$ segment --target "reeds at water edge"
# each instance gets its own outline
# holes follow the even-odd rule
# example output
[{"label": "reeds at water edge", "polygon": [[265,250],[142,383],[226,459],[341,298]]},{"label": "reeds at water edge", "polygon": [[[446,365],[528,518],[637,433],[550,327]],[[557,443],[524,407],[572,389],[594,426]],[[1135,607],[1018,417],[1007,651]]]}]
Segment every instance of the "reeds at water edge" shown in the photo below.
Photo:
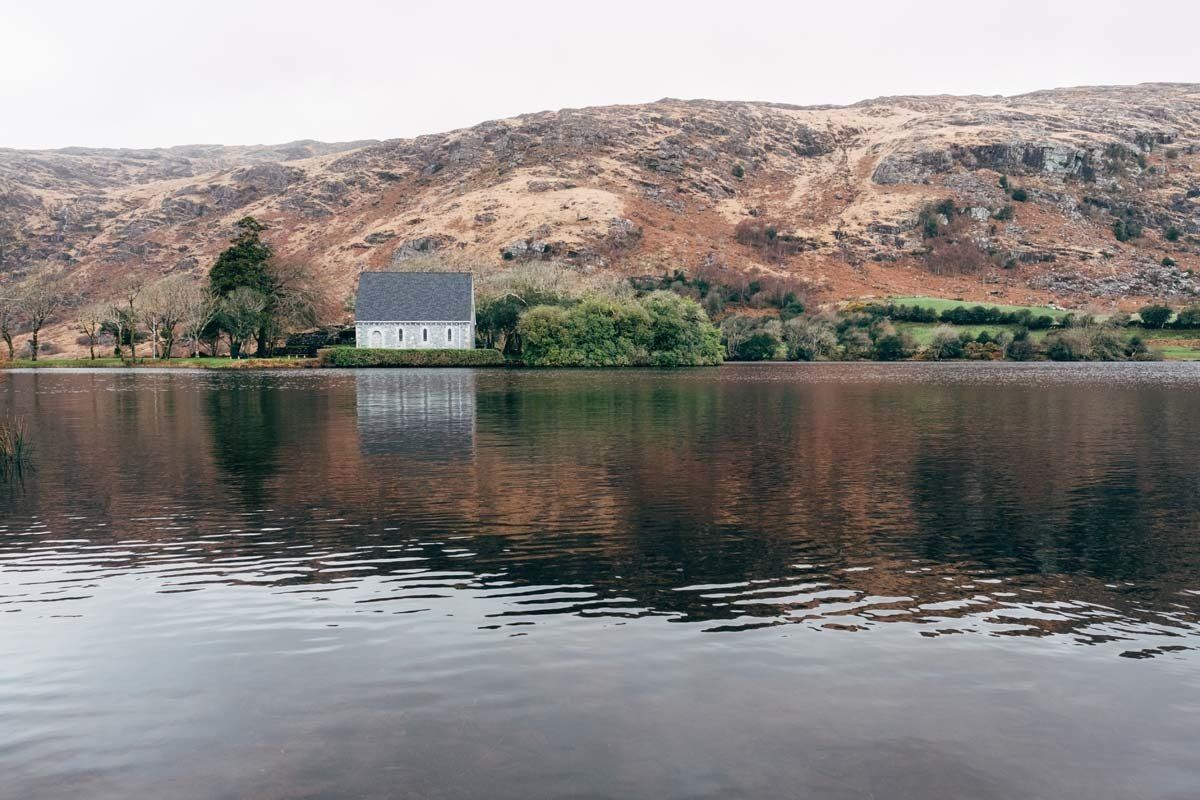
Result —
[{"label": "reeds at water edge", "polygon": [[32,451],[32,447],[23,421],[16,417],[10,417],[6,419],[0,419],[0,466],[6,466],[21,465],[28,461]]}]

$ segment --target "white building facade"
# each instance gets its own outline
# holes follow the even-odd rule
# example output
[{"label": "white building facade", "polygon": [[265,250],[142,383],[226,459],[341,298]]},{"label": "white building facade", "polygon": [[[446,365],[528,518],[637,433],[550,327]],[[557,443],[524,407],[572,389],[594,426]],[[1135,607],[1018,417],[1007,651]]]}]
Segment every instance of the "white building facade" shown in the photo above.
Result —
[{"label": "white building facade", "polygon": [[356,347],[363,348],[403,349],[473,349],[475,334],[473,322],[420,321],[414,322],[356,321]]},{"label": "white building facade", "polygon": [[360,276],[355,308],[356,346],[360,348],[404,349],[473,349],[475,345],[475,311],[472,276],[468,273],[437,273],[423,272],[401,273],[363,272]]}]

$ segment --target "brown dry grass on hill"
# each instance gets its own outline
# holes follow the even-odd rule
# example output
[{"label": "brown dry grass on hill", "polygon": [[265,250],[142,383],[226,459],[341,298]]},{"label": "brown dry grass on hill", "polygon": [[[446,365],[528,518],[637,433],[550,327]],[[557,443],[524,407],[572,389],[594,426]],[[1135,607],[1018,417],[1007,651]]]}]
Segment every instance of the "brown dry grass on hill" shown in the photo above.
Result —
[{"label": "brown dry grass on hill", "polygon": [[[711,272],[735,282],[749,273],[805,283],[817,303],[866,296],[926,294],[1008,302],[1133,307],[1150,297],[1181,298],[1196,287],[1188,270],[1200,269],[1200,87],[1182,84],[1056,90],[1017,97],[883,98],[841,108],[796,108],[764,104],[666,100],[641,106],[618,106],[533,114],[415,140],[267,148],[199,148],[168,151],[0,152],[0,282],[14,282],[46,267],[64,267],[92,297],[102,297],[127,274],[148,282],[181,271],[202,279],[237,218],[250,213],[269,224],[268,238],[281,254],[311,263],[332,297],[351,292],[357,273],[417,257],[438,259],[485,274],[531,259],[555,259],[625,275]],[[952,235],[930,244],[917,227],[921,208],[949,197],[967,213],[953,221]],[[1146,232],[1133,242],[1117,243],[1111,229],[1115,218],[1137,219]],[[1029,192],[1029,202],[1013,202],[998,183],[1002,174]],[[1012,220],[993,219],[1004,205],[1014,206]],[[1163,233],[1171,225],[1182,234],[1168,242]]]}]

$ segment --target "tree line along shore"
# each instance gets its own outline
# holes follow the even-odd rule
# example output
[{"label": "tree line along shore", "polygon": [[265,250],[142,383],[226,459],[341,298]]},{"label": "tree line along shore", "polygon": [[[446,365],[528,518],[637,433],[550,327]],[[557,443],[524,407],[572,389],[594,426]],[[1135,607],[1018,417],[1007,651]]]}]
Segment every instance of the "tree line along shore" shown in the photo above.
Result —
[{"label": "tree line along shore", "polygon": [[[266,227],[250,216],[238,221],[232,241],[213,263],[205,282],[177,274],[148,285],[130,278],[113,283],[104,302],[83,303],[80,288],[55,273],[42,273],[15,284],[0,285],[0,366],[183,366],[207,368],[260,368],[302,366],[389,366],[670,367],[715,365],[727,361],[1053,360],[1057,361],[1200,360],[1200,304],[1178,307],[1151,303],[1134,314],[1091,315],[1061,309],[986,305],[927,298],[852,301],[834,307],[810,308],[800,282],[704,272],[632,279],[552,261],[530,261],[478,278],[476,304],[477,350],[449,351],[370,350],[347,347],[353,296],[332,299],[302,262],[278,258],[262,235]],[[61,358],[62,346],[41,335],[47,327],[70,322],[88,358]],[[445,269],[432,258],[400,263],[400,268]]]}]

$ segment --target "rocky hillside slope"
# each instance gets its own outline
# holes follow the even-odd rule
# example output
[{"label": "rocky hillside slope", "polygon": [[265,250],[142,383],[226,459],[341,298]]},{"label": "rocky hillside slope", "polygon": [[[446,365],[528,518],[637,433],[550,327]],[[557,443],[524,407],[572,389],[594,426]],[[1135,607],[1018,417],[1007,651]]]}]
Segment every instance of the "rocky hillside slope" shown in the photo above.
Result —
[{"label": "rocky hillside slope", "polygon": [[533,258],[559,258],[587,269],[614,269],[632,275],[706,271],[731,283],[759,273],[796,280],[816,302],[897,293],[1112,307],[1158,296],[1180,302],[1200,287],[1200,153],[1200,84],[1050,90],[1016,97],[890,97],[843,107],[796,107],[764,103],[665,100],[650,104],[537,113],[416,139],[330,144],[302,142],[272,147],[191,146],[157,150],[0,151],[0,281],[13,281],[38,270],[65,267],[91,295],[102,296],[110,278],[130,271],[150,279],[181,270],[202,278],[239,217],[251,213],[271,226],[267,236],[281,253],[311,261],[333,296],[350,292],[356,273],[428,253],[483,273]]}]

